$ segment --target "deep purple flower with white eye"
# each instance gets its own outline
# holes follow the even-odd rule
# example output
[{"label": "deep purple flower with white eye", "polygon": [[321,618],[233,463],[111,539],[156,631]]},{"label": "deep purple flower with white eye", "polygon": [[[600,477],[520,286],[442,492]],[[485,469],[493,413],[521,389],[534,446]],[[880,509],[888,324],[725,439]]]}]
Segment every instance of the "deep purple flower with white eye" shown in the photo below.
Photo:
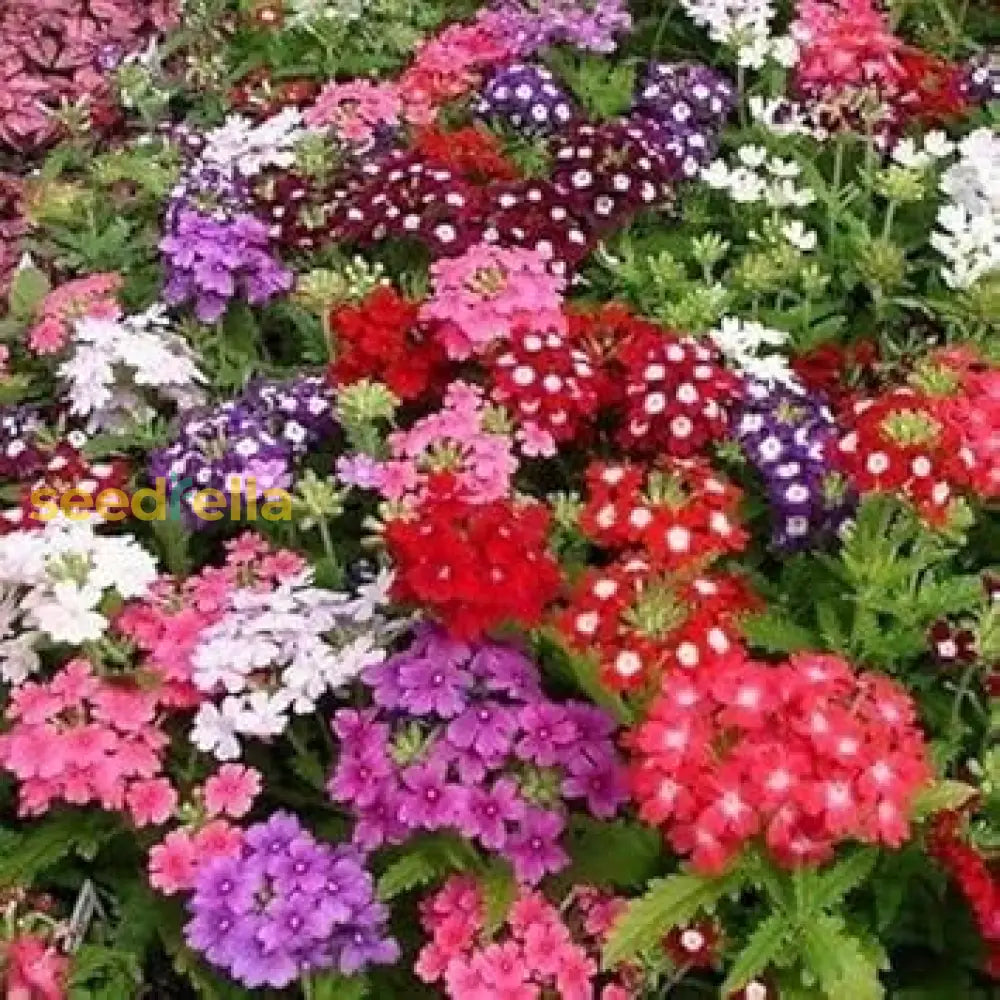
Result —
[{"label": "deep purple flower with white eye", "polygon": [[970,101],[983,104],[1000,99],[1000,49],[983,52],[968,63],[960,86],[963,94]]},{"label": "deep purple flower with white eye", "polygon": [[839,435],[832,413],[822,400],[810,395],[760,383],[749,383],[746,398],[735,427],[736,436],[749,460],[763,479],[771,507],[772,523],[772,544],[777,548],[791,551],[820,546],[835,538],[854,513],[857,499],[842,476],[834,469],[830,458]]},{"label": "deep purple flower with white eye", "polygon": [[515,63],[496,70],[483,87],[473,106],[474,113],[484,119],[501,121],[517,131],[529,134],[545,134],[563,127],[572,119],[574,112],[570,97],[557,83],[552,73],[545,66],[523,63]]},{"label": "deep purple flower with white eye", "polygon": [[184,929],[188,945],[250,989],[268,986],[279,990],[314,971],[356,969],[361,954],[351,941],[365,941],[365,953],[371,961],[394,961],[399,951],[386,932],[387,912],[374,900],[374,883],[354,848],[334,848],[316,841],[291,814],[280,813],[245,830],[239,856],[208,860],[199,870],[194,894],[188,904],[191,918]]},{"label": "deep purple flower with white eye", "polygon": [[637,81],[634,110],[671,127],[685,127],[697,123],[721,127],[733,110],[736,102],[736,88],[726,77],[710,67],[693,63],[667,63],[652,61],[646,64]]}]

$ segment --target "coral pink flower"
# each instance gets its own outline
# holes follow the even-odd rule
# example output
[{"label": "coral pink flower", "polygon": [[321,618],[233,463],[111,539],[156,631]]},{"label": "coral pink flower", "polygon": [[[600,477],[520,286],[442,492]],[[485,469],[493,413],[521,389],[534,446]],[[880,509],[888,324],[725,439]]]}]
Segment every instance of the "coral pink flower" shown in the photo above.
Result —
[{"label": "coral pink flower", "polygon": [[241,818],[249,812],[262,787],[261,774],[255,769],[236,764],[224,764],[216,774],[208,778],[204,787],[204,797],[206,808],[211,816],[227,815],[235,819]]},{"label": "coral pink flower", "polygon": [[186,830],[175,830],[168,834],[161,843],[156,845],[150,850],[149,867],[150,885],[168,895],[191,889],[195,885],[198,863],[198,854],[190,832]]},{"label": "coral pink flower", "polygon": [[304,120],[311,127],[331,126],[341,139],[357,143],[366,143],[376,137],[380,128],[392,128],[398,126],[403,107],[396,85],[389,83],[374,83],[364,80],[354,80],[347,83],[330,82],[324,87],[313,106],[305,112]]},{"label": "coral pink flower", "polygon": [[126,797],[127,804],[133,819],[137,826],[160,825],[166,822],[171,816],[177,804],[177,793],[166,778],[157,778],[133,783],[129,788]]}]

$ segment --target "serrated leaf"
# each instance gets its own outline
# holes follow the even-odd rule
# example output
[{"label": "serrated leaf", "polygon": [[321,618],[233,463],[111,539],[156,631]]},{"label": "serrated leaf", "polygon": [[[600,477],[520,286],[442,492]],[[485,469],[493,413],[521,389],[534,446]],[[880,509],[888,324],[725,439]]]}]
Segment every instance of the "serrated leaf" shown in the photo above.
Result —
[{"label": "serrated leaf", "polygon": [[940,780],[921,791],[915,798],[911,816],[916,820],[923,820],[941,811],[955,811],[967,804],[977,793],[977,788],[962,782],[951,780]]},{"label": "serrated leaf", "polygon": [[865,954],[858,940],[844,931],[843,922],[827,915],[819,915],[804,924],[800,933],[803,956],[807,965],[830,1000],[881,1000],[885,995],[875,962]]},{"label": "serrated leaf", "polygon": [[518,886],[510,863],[497,859],[486,868],[480,877],[485,913],[484,930],[491,937],[499,930],[506,920],[511,907],[517,898]]},{"label": "serrated leaf", "polygon": [[378,896],[384,901],[389,901],[404,893],[429,884],[454,872],[465,871],[478,865],[479,859],[474,849],[465,841],[458,837],[441,835],[427,837],[420,841],[412,842],[403,855],[391,864],[378,881]]},{"label": "serrated leaf", "polygon": [[814,890],[809,901],[811,905],[819,909],[829,909],[841,903],[846,896],[870,877],[878,859],[879,851],[873,848],[859,848],[848,858],[838,863],[817,877]]},{"label": "serrated leaf", "polygon": [[815,648],[817,644],[817,638],[811,630],[797,623],[783,611],[775,608],[759,614],[750,616],[742,620],[741,628],[751,645],[770,653],[790,653]]},{"label": "serrated leaf", "polygon": [[67,813],[53,815],[39,823],[30,825],[17,833],[5,834],[0,845],[0,886],[30,886],[40,873],[52,867],[68,856],[75,853],[87,859],[92,859],[103,844],[117,832],[119,827],[114,818],[104,813]]},{"label": "serrated leaf", "polygon": [[687,923],[701,910],[711,907],[723,896],[738,890],[743,884],[744,874],[737,868],[732,872],[715,878],[711,878],[690,874],[677,875],[655,881],[643,896],[631,903],[616,925],[603,951],[603,961],[606,968],[612,968],[618,964],[657,946],[662,937],[672,928]]},{"label": "serrated leaf", "polygon": [[773,963],[781,952],[791,930],[785,915],[776,913],[763,920],[753,931],[744,947],[737,957],[721,989],[722,994],[727,996],[740,990],[752,979],[764,971]]}]

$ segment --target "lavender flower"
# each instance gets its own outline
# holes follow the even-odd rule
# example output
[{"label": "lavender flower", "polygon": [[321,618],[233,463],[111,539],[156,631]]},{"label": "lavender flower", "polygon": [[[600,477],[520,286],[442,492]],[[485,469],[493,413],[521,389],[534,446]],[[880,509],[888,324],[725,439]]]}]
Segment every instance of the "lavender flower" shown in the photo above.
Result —
[{"label": "lavender flower", "polygon": [[501,0],[495,6],[496,11],[505,19],[511,33],[517,40],[520,52],[526,55],[557,44],[564,44],[599,52],[613,52],[616,48],[616,34],[630,30],[632,22],[625,0]]},{"label": "lavender flower", "polygon": [[524,654],[512,646],[495,643],[471,644],[453,639],[435,625],[418,628],[410,647],[362,674],[378,707],[368,711],[341,710],[332,725],[341,742],[341,756],[327,788],[333,799],[350,807],[356,818],[354,842],[367,849],[401,843],[418,830],[452,829],[511,860],[520,879],[534,882],[567,863],[559,843],[567,800],[580,800],[596,815],[610,819],[625,800],[623,771],[613,743],[614,722],[599,709],[581,703],[551,703],[541,692],[537,670]]},{"label": "lavender flower", "polygon": [[399,947],[386,933],[387,912],[374,898],[374,883],[355,848],[318,843],[291,814],[279,813],[245,831],[239,856],[212,859],[201,866],[194,895],[188,903],[190,919],[184,930],[189,946],[249,988],[285,988],[301,976],[318,970],[333,970],[349,976],[370,964],[390,964],[398,959]]},{"label": "lavender flower", "polygon": [[747,386],[747,400],[736,424],[736,435],[750,461],[764,479],[772,511],[772,542],[778,549],[795,550],[821,545],[836,536],[853,512],[855,500],[842,477],[832,469],[828,456],[838,436],[836,425],[828,408],[820,400],[803,393],[752,382]]},{"label": "lavender flower", "polygon": [[485,119],[499,119],[517,130],[529,133],[547,133],[564,125],[573,117],[573,109],[567,93],[556,84],[553,74],[543,66],[521,63],[516,63],[497,70],[483,88],[474,106],[475,113]]}]

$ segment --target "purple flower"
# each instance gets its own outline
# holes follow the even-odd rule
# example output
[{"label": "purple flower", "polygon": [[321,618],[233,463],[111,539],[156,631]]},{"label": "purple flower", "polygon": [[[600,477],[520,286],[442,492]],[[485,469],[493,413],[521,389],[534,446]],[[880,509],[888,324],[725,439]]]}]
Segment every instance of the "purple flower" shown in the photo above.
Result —
[{"label": "purple flower", "polygon": [[466,693],[472,680],[467,672],[450,662],[428,659],[404,663],[399,669],[399,683],[402,690],[401,707],[418,715],[436,715],[442,718],[451,718],[462,712],[468,702]]},{"label": "purple flower", "polygon": [[577,740],[576,728],[563,706],[550,703],[540,703],[526,706],[519,713],[518,722],[523,732],[515,748],[518,757],[542,767],[552,767],[559,763],[562,752]]},{"label": "purple flower", "polygon": [[528,811],[507,843],[506,853],[514,867],[515,874],[519,881],[536,884],[547,875],[561,870],[570,859],[558,842],[565,825],[562,816],[558,813],[533,808]]},{"label": "purple flower", "polygon": [[402,844],[410,831],[409,826],[400,818],[399,811],[400,792],[396,788],[389,786],[380,789],[371,804],[359,807],[356,811],[356,823],[353,838],[354,843],[365,850],[374,850],[386,844]]},{"label": "purple flower", "polygon": [[[188,904],[191,917],[184,930],[188,945],[252,990],[264,986],[281,989],[314,970],[361,968],[358,962],[394,960],[396,945],[386,936],[386,911],[374,900],[374,885],[357,852],[349,848],[336,849],[316,841],[291,814],[279,813],[245,831],[239,857],[210,859],[199,871],[195,891]],[[363,951],[353,942],[364,941]]]},{"label": "purple flower", "polygon": [[414,765],[401,772],[405,791],[399,804],[399,818],[412,828],[439,829],[454,824],[462,803],[460,786],[448,784],[439,768],[429,765]]},{"label": "purple flower", "polygon": [[483,703],[477,706],[470,707],[450,722],[447,729],[447,737],[451,744],[461,749],[473,749],[485,757],[499,757],[509,752],[517,727],[517,719],[512,711],[503,707]]},{"label": "purple flower", "polygon": [[562,784],[562,794],[567,798],[585,799],[590,812],[601,819],[610,819],[628,799],[623,772],[614,762],[603,762],[566,776]]},{"label": "purple flower", "polygon": [[471,836],[476,836],[485,847],[491,850],[503,850],[509,837],[508,823],[520,821],[525,817],[527,807],[525,801],[519,794],[513,781],[501,778],[491,789],[471,788],[466,804],[466,813],[468,824],[472,829]]}]

